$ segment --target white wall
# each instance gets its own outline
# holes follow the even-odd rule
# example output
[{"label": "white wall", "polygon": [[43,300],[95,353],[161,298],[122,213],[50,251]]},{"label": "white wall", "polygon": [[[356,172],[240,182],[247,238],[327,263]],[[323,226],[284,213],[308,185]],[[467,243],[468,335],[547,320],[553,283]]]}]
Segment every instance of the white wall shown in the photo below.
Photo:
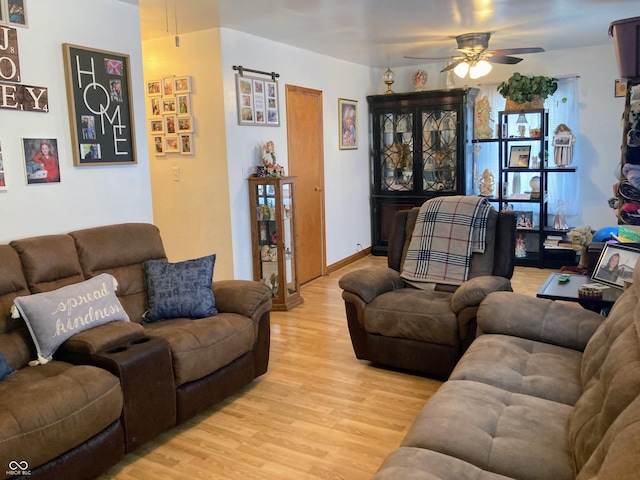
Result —
[{"label": "white wall", "polygon": [[[616,181],[613,172],[620,159],[620,149],[622,138],[621,118],[624,107],[624,98],[614,98],[614,81],[618,76],[618,72],[613,42],[606,45],[525,55],[522,62],[514,66],[496,65],[488,76],[476,81],[465,79],[469,86],[477,86],[478,82],[495,83],[505,80],[515,71],[528,75],[560,76],[573,74],[579,76],[579,129],[576,133],[577,169],[576,184],[581,191],[582,216],[576,221],[596,229],[618,224],[614,212],[608,205],[608,199],[613,196],[612,186]],[[412,90],[412,76],[420,67],[429,73],[428,89],[445,88],[446,74],[437,73],[444,65],[432,63],[394,69],[397,78],[393,89],[399,92]],[[465,81],[455,76],[456,87],[464,86]]]},{"label": "white wall", "polygon": [[[222,67],[225,97],[225,119],[227,131],[227,146],[230,196],[232,209],[232,228],[235,275],[239,278],[252,278],[248,186],[243,174],[248,167],[252,169],[261,162],[261,146],[268,140],[274,141],[278,163],[283,164],[288,173],[287,150],[286,107],[284,95],[286,84],[323,91],[324,129],[324,156],[327,264],[331,265],[355,253],[358,242],[365,248],[371,245],[369,197],[369,148],[366,94],[373,93],[370,68],[338,60],[228,29],[221,29]],[[257,70],[279,73],[280,115],[281,127],[238,126],[237,119],[234,64]],[[338,150],[338,97],[359,101],[359,148],[355,150]]]},{"label": "white wall", "polygon": [[[8,190],[0,191],[0,242],[35,235],[67,232],[74,229],[128,221],[152,221],[151,198],[145,125],[139,14],[137,6],[111,0],[91,0],[90,10],[84,0],[28,1],[29,29],[17,28],[22,78],[21,84],[48,87],[50,113],[37,113],[0,109],[0,136]],[[137,136],[138,165],[89,167],[74,167],[73,163],[62,49],[63,42],[130,55],[135,121]],[[55,138],[58,142],[61,183],[26,185],[21,138]]]}]

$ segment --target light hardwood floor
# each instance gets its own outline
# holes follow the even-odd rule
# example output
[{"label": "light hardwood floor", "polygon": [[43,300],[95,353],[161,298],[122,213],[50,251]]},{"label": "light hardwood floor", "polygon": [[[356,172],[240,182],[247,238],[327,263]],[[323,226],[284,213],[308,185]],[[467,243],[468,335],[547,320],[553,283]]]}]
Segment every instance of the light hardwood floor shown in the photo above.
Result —
[{"label": "light hardwood floor", "polygon": [[[387,455],[398,446],[417,414],[442,383],[436,380],[375,367],[356,359],[351,347],[338,280],[349,271],[369,265],[386,265],[386,258],[368,256],[332,274],[305,285],[301,291],[305,303],[289,312],[271,312],[271,354],[268,372],[238,394],[189,421],[163,434],[129,454],[100,479],[138,480],[154,478],[173,479],[349,480],[370,479]],[[515,291],[534,296],[551,271],[517,267],[512,283]]]}]

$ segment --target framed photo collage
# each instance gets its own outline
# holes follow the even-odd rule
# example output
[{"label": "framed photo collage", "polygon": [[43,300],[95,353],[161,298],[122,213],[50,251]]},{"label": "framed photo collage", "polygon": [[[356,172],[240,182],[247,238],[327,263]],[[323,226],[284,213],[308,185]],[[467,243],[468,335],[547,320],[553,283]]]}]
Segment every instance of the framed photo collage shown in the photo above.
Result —
[{"label": "framed photo collage", "polygon": [[191,102],[192,81],[190,76],[168,76],[160,79],[146,82],[146,93],[149,100],[150,113],[149,117],[149,133],[152,139],[153,150],[156,156],[171,154],[194,155],[193,135],[194,129],[194,120]]}]

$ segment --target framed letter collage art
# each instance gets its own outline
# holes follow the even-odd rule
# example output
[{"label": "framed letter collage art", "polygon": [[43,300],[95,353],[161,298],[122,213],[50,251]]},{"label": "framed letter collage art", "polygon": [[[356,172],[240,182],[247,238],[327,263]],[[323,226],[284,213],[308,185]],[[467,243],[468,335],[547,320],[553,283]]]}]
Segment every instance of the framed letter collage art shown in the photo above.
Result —
[{"label": "framed letter collage art", "polygon": [[83,166],[137,164],[132,104],[129,55],[99,50],[68,44],[63,44],[67,93],[69,106],[74,166]]},{"label": "framed letter collage art", "polygon": [[162,156],[172,152],[184,155],[194,155],[193,137],[194,127],[194,118],[192,113],[191,96],[191,76],[167,76],[157,80],[153,80],[146,83],[146,93],[150,103],[149,133],[152,138],[153,151],[156,156]]}]

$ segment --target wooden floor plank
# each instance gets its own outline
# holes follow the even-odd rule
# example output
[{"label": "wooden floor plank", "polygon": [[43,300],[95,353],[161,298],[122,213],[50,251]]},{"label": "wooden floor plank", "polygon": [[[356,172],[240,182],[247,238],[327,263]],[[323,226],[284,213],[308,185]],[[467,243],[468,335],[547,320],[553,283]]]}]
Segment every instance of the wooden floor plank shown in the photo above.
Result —
[{"label": "wooden floor plank", "polygon": [[[441,385],[440,381],[393,370],[373,367],[355,358],[351,345],[338,280],[346,273],[365,266],[386,265],[386,258],[369,256],[334,273],[303,286],[301,292],[305,303],[288,312],[272,312],[271,352],[268,372],[242,391],[205,412],[149,442],[127,456],[117,465],[101,476],[100,480],[146,480],[150,478],[174,479],[241,480],[363,480],[371,478],[385,457],[397,447],[420,410]],[[512,283],[515,291],[534,296],[551,271],[517,266]]]}]

